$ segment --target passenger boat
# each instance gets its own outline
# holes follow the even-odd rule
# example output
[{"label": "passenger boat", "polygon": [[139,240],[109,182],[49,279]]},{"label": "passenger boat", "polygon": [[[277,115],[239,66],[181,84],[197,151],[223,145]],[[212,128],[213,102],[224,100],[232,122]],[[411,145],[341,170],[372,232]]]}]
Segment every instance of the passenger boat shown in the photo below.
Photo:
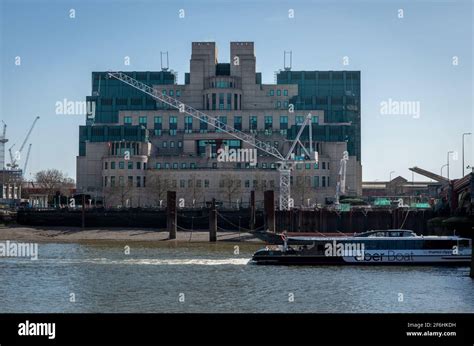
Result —
[{"label": "passenger boat", "polygon": [[420,236],[409,230],[399,229],[391,230],[377,230],[356,234],[352,236],[331,237],[317,236],[295,236],[287,237],[285,233],[282,234],[283,244],[275,248],[269,247],[256,251],[252,258],[252,262],[257,264],[278,265],[362,265],[447,265],[466,266],[470,265],[472,250],[472,239],[455,236]]}]

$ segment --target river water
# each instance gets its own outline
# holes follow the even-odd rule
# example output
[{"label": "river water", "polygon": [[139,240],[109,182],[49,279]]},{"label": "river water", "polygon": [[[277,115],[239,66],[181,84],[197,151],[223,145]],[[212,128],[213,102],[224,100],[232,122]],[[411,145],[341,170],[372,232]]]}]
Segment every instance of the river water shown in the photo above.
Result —
[{"label": "river water", "polygon": [[248,264],[250,257],[260,246],[241,244],[207,244],[144,244],[130,243],[130,254],[125,254],[125,243],[40,244],[38,260],[34,261],[24,258],[0,258],[0,313],[72,312],[277,312],[474,312],[474,281],[469,276],[469,268],[421,267],[378,267],[324,266],[304,267],[260,266]]}]

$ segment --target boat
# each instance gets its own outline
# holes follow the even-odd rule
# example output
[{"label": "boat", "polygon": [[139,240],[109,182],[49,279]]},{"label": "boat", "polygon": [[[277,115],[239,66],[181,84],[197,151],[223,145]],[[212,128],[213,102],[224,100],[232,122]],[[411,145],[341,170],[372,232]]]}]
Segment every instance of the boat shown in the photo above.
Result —
[{"label": "boat", "polygon": [[276,246],[268,246],[255,252],[250,263],[270,265],[439,265],[470,266],[472,251],[472,240],[468,238],[462,238],[455,235],[451,236],[428,236],[418,235],[411,230],[399,229],[374,230],[348,236],[287,236],[285,232],[281,234],[283,245]]}]

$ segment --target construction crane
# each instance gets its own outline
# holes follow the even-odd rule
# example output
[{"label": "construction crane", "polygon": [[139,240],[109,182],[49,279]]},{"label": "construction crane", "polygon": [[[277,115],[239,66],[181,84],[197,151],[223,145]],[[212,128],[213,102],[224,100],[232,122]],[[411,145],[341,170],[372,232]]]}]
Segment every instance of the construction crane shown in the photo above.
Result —
[{"label": "construction crane", "polygon": [[3,170],[5,167],[5,143],[9,141],[8,140],[6,137],[6,130],[7,126],[5,122],[2,120],[3,125],[3,129],[2,134],[0,138],[0,170]]},{"label": "construction crane", "polygon": [[36,123],[39,119],[41,117],[37,116],[33,122],[28,132],[19,149],[15,154],[15,157],[12,153],[12,149],[15,145],[14,143],[9,149],[10,160],[10,164],[8,166],[12,169],[16,169],[20,165],[16,162],[20,160],[22,151],[23,151],[25,145],[29,138],[34,127]]},{"label": "construction crane", "polygon": [[26,175],[26,171],[30,155],[30,151],[31,151],[32,144],[30,143],[28,147],[27,154],[26,156],[24,165],[22,173],[24,177]]},{"label": "construction crane", "polygon": [[[312,130],[311,123],[312,117],[311,112],[307,115],[298,132],[288,152],[285,156],[280,153],[277,148],[257,139],[253,136],[233,128],[219,120],[218,118],[208,115],[185,104],[180,101],[162,93],[122,72],[109,72],[108,75],[145,93],[157,100],[179,110],[179,111],[208,124],[216,129],[248,144],[252,147],[276,158],[280,177],[280,191],[279,206],[280,210],[289,210],[291,206],[290,182],[291,172],[298,163],[318,163],[318,153],[314,150],[312,138]],[[306,149],[300,140],[300,138],[306,126],[309,126],[309,150]],[[293,152],[298,145],[304,153],[302,157],[297,157]]]},{"label": "construction crane", "polygon": [[340,196],[345,194],[346,186],[346,168],[349,157],[348,151],[344,151],[342,159],[340,160],[340,164],[338,176],[338,180],[336,188],[336,192],[335,199],[336,208],[339,208],[339,202]]}]

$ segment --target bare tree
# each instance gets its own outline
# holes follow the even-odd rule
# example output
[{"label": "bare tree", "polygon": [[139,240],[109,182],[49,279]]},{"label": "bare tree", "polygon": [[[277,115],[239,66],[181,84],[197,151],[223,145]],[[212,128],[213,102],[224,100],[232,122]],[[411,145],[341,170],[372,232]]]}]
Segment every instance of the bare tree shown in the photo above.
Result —
[{"label": "bare tree", "polygon": [[35,179],[37,186],[43,189],[50,199],[58,193],[63,194],[68,194],[70,189],[74,187],[74,180],[62,172],[56,169],[49,169],[47,170],[40,171],[35,174]]},{"label": "bare tree", "polygon": [[238,176],[234,174],[224,174],[222,177],[223,186],[224,192],[228,200],[230,206],[235,195],[240,196],[241,190],[241,182]]},{"label": "bare tree", "polygon": [[188,183],[188,188],[193,200],[195,201],[199,199],[200,199],[201,196],[203,191],[203,187],[202,186],[203,182],[201,179],[199,185],[198,182],[198,176],[195,174],[191,174]]},{"label": "bare tree", "polygon": [[158,173],[153,175],[147,185],[148,188],[152,195],[153,200],[156,205],[160,205],[160,201],[165,200],[167,191],[169,190],[171,186],[169,178],[169,174],[162,173]]}]

